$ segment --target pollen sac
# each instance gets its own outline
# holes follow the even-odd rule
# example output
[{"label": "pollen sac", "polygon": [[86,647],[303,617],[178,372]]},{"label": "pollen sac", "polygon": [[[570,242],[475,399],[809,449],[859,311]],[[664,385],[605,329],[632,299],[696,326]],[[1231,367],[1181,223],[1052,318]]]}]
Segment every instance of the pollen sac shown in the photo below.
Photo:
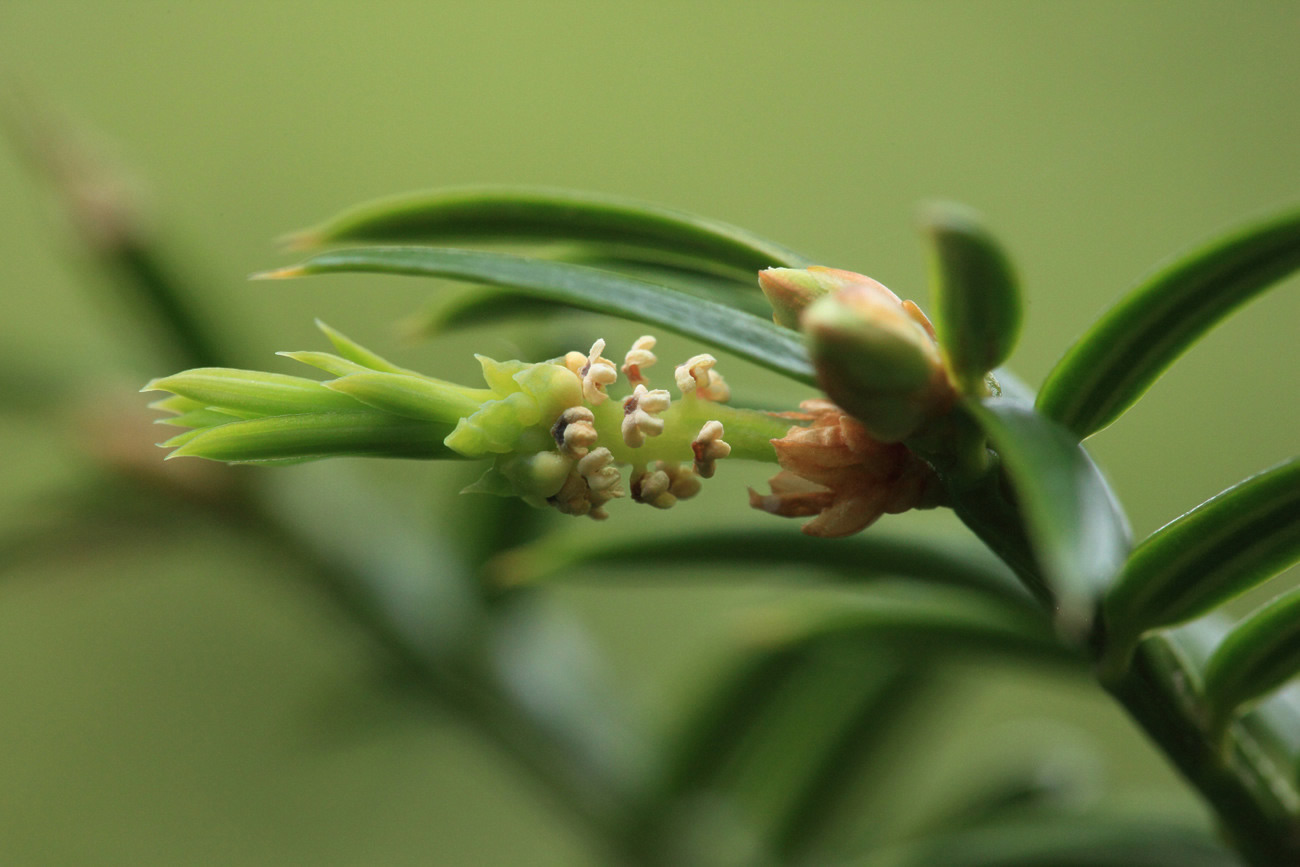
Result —
[{"label": "pollen sac", "polygon": [[601,355],[607,345],[604,339],[598,339],[585,357],[580,352],[569,352],[565,357],[564,362],[566,367],[580,377],[583,397],[594,406],[602,403],[609,398],[604,388],[618,380],[618,372],[613,362]]},{"label": "pollen sac", "polygon": [[624,492],[619,487],[622,478],[614,462],[613,456],[608,448],[601,447],[593,450],[577,462],[577,469],[592,491],[606,494],[610,497],[622,497]]},{"label": "pollen sac", "polygon": [[698,494],[701,488],[699,478],[692,469],[678,464],[662,461],[657,461],[641,472],[633,474],[631,489],[632,500],[660,509],[669,509],[680,500],[688,499]]},{"label": "pollen sac", "polygon": [[599,438],[594,423],[594,414],[583,405],[566,408],[550,431],[561,453],[573,458],[583,458]]},{"label": "pollen sac", "polygon": [[724,431],[722,423],[713,419],[705,424],[691,446],[694,456],[694,472],[703,478],[712,478],[716,469],[716,461],[729,456],[731,452],[731,446],[722,439]]},{"label": "pollen sac", "polygon": [[657,356],[651,351],[657,342],[655,337],[646,335],[637,339],[626,355],[621,370],[632,386],[648,382],[641,371],[653,365],[657,362]]},{"label": "pollen sac", "polygon": [[590,517],[597,520],[605,520],[608,516],[603,507],[612,499],[623,496],[623,491],[617,486],[620,479],[617,469],[612,466],[612,457],[607,449],[602,448],[594,450],[572,467],[560,488],[554,495],[548,498],[546,502],[564,514]]},{"label": "pollen sac", "polygon": [[623,402],[624,417],[621,426],[621,433],[625,444],[632,448],[640,447],[648,436],[658,436],[664,430],[664,421],[656,416],[669,408],[672,399],[667,391],[661,389],[647,390],[643,384],[638,384],[632,395],[625,398]]},{"label": "pollen sac", "polygon": [[691,358],[684,364],[677,366],[674,373],[677,386],[683,395],[694,394],[698,397],[723,403],[730,398],[730,389],[719,373],[713,370],[717,362],[711,354],[699,354]]}]

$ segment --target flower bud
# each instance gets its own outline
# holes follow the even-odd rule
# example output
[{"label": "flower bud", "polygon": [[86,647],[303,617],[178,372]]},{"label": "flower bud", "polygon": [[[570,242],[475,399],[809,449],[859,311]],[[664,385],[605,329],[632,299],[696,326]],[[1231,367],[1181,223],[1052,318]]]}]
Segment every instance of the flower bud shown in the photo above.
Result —
[{"label": "flower bud", "polygon": [[866,277],[816,301],[803,313],[802,322],[820,384],[830,399],[859,420],[873,437],[882,442],[897,442],[906,438],[928,420],[946,413],[955,397],[938,345],[919,319],[891,291]]},{"label": "flower bud", "polygon": [[771,268],[759,272],[758,279],[760,287],[773,309],[773,321],[782,326],[796,330],[800,329],[800,317],[803,311],[819,298],[853,285],[868,284],[899,301],[886,287],[866,276],[847,271],[819,266],[814,266],[807,269]]}]

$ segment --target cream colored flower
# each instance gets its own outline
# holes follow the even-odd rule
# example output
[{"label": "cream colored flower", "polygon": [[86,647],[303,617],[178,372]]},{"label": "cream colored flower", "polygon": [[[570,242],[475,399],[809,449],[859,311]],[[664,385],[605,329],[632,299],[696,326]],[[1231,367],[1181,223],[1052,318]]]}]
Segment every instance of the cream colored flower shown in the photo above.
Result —
[{"label": "cream colored flower", "polygon": [[614,462],[613,456],[608,448],[600,447],[591,451],[577,463],[578,471],[586,481],[592,491],[607,494],[610,498],[623,496],[623,491],[618,487],[621,481],[621,476]]},{"label": "cream colored flower", "polygon": [[584,398],[593,405],[598,405],[608,399],[605,387],[615,382],[619,376],[613,362],[601,356],[606,346],[605,340],[599,339],[594,343],[586,357],[576,351],[567,353],[564,360],[565,366],[581,378]]},{"label": "cream colored flower", "polygon": [[694,470],[701,478],[712,478],[716,469],[716,461],[726,457],[731,454],[731,446],[722,439],[724,432],[722,423],[713,419],[705,424],[691,446],[694,456]]},{"label": "cream colored flower", "polygon": [[566,409],[553,426],[551,432],[560,451],[568,457],[582,458],[597,441],[598,436],[594,423],[594,414],[584,406],[574,406]]},{"label": "cream colored flower", "polygon": [[657,363],[657,356],[651,351],[657,342],[655,336],[645,335],[636,340],[626,355],[621,370],[632,386],[648,382],[641,371]]},{"label": "cream colored flower", "polygon": [[623,404],[624,417],[620,428],[625,443],[632,448],[640,447],[648,436],[657,436],[663,432],[664,421],[656,416],[667,409],[671,403],[671,396],[665,389],[647,390],[644,385],[638,384],[632,394],[624,399]]},{"label": "cream colored flower", "polygon": [[720,374],[713,370],[717,362],[711,354],[699,354],[689,359],[686,363],[677,366],[674,372],[676,383],[683,396],[694,393],[700,398],[720,402],[724,402],[730,398],[730,390]]}]

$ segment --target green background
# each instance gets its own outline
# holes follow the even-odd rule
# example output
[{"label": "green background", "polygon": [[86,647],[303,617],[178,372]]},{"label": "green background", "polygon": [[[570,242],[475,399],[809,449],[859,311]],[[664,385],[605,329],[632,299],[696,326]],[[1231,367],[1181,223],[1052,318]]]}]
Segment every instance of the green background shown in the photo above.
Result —
[{"label": "green background", "polygon": [[[323,347],[310,322],[317,315],[386,353],[437,375],[470,377],[470,351],[510,356],[512,333],[478,333],[431,346],[403,346],[390,327],[429,297],[426,283],[344,277],[275,285],[246,282],[247,273],[285,262],[272,239],[364,199],[412,189],[475,182],[563,185],[648,199],[737,223],[835,266],[865,272],[925,304],[925,268],[912,220],[918,202],[941,196],[981,209],[1020,265],[1028,301],[1025,332],[1011,366],[1037,384],[1072,338],[1155,263],[1221,229],[1300,201],[1300,6],[1290,3],[292,3],[7,2],[0,4],[0,77],[82,121],[141,180],[156,227],[208,289],[195,302],[235,342],[241,362],[280,370],[272,351]],[[582,839],[494,754],[420,703],[387,694],[356,637],[276,575],[273,561],[204,532],[86,550],[75,538],[56,556],[5,570],[0,603],[0,861],[11,864],[575,864],[588,857]],[[1183,359],[1130,414],[1091,442],[1141,535],[1297,447],[1300,296],[1294,279],[1235,316]],[[91,399],[139,407],[138,384],[155,374],[146,335],[105,291],[17,159],[0,153],[0,244],[5,269],[0,353],[9,403],[42,387],[66,389],[66,413],[89,430]],[[927,731],[957,730],[928,756],[926,780],[955,780],[1059,729],[1104,751],[1097,773],[1126,795],[1181,810],[1193,803],[1120,716],[1088,687],[1015,671],[963,668],[953,680],[960,708]],[[662,725],[753,609],[782,600],[794,590],[621,582],[619,575],[597,575],[555,594],[586,621],[636,707]],[[44,496],[83,472],[76,444],[41,420],[0,417],[4,462],[0,525],[21,527]],[[450,515],[462,476],[444,467],[351,463],[278,471],[341,489],[359,479],[402,510]],[[764,479],[763,467],[723,472],[694,505],[647,517],[618,508],[607,526],[559,524],[561,532],[661,532],[710,520],[761,523],[743,509],[743,485]],[[796,401],[800,393],[732,365],[723,370],[753,395]],[[931,513],[886,520],[907,532],[956,532],[953,522]],[[636,332],[586,319],[571,333],[625,339]]]}]

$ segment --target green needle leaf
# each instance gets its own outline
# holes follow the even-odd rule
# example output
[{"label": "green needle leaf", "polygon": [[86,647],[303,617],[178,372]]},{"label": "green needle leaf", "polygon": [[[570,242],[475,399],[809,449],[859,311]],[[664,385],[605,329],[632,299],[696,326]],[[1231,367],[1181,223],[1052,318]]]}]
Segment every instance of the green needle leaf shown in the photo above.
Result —
[{"label": "green needle leaf", "polygon": [[1022,310],[1017,278],[1004,251],[987,231],[976,214],[961,206],[946,203],[932,206],[923,212],[922,225],[932,248],[932,295],[936,317],[935,325],[949,365],[969,394],[982,386],[984,376],[1009,358],[1019,334],[1022,318]]},{"label": "green needle leaf", "polygon": [[327,388],[347,395],[368,406],[390,413],[410,418],[449,423],[454,426],[459,420],[479,410],[483,402],[498,397],[492,390],[465,388],[419,376],[372,371],[361,373],[354,373],[323,383]]},{"label": "green needle leaf", "polygon": [[809,264],[802,256],[736,227],[680,211],[613,196],[542,188],[474,187],[407,194],[360,205],[319,226],[292,236],[287,240],[293,249],[308,249],[325,244],[362,243],[442,244],[469,241],[596,242],[631,245],[678,254],[687,254],[752,273],[773,266],[803,267]]},{"label": "green needle leaf", "polygon": [[227,462],[255,462],[321,458],[335,456],[358,456],[454,459],[463,458],[442,444],[453,426],[389,416],[370,411],[297,414],[253,419],[188,432],[164,445],[180,445],[168,458],[191,456]]},{"label": "green needle leaf", "polygon": [[1026,406],[1000,399],[966,403],[995,448],[1018,496],[1026,530],[1036,558],[1055,598],[1057,622],[1063,633],[1077,639],[1087,634],[1100,596],[1122,566],[1130,548],[1130,532],[1127,521],[1107,483],[1083,447],[1066,430]]},{"label": "green needle leaf", "polygon": [[357,410],[361,406],[355,399],[329,389],[317,380],[279,374],[227,368],[197,368],[150,381],[141,391],[164,390],[196,402],[205,408],[210,408],[236,415],[251,417],[304,413]]},{"label": "green needle leaf", "polygon": [[1104,604],[1108,639],[1118,656],[1125,658],[1144,632],[1197,618],[1300,561],[1300,457],[1269,469],[1226,490],[1155,532],[1135,549],[1119,578],[1108,592]]},{"label": "green needle leaf", "polygon": [[579,266],[496,253],[415,247],[375,247],[322,253],[299,265],[256,276],[271,279],[327,273],[367,272],[438,277],[524,290],[538,298],[663,327],[740,356],[808,385],[815,382],[808,356],[797,334],[763,319],[671,289],[610,272]]},{"label": "green needle leaf", "polygon": [[944,544],[941,540],[908,540],[872,532],[832,541],[789,532],[745,528],[677,533],[668,544],[656,538],[607,539],[594,533],[575,537],[549,537],[531,545],[515,548],[489,563],[487,572],[503,585],[533,584],[547,580],[562,580],[578,571],[598,575],[601,581],[624,580],[639,574],[654,580],[695,580],[701,564],[742,569],[745,580],[761,580],[764,570],[801,567],[800,575],[852,584],[901,577],[932,583],[964,587],[1031,604],[1031,599],[1007,569],[982,547]]},{"label": "green needle leaf", "polygon": [[1268,694],[1300,673],[1300,589],[1267,603],[1233,628],[1212,655],[1205,668],[1203,687],[1209,714],[1209,728],[1212,736],[1221,737],[1232,716],[1245,704]]},{"label": "green needle leaf", "polygon": [[1107,313],[1068,351],[1049,375],[1038,395],[1038,410],[1083,438],[1103,429],[1127,410],[1187,348],[1241,305],[1300,267],[1300,211],[1290,211],[1215,241],[1172,263],[1137,287]]},{"label": "green needle leaf", "polygon": [[[795,640],[803,641],[816,636],[896,644],[914,654],[954,657],[967,652],[1006,657],[1022,662],[1030,661],[1077,666],[1082,658],[1056,638],[1040,617],[1016,605],[954,588],[925,587],[884,598],[855,596],[838,599],[832,609],[812,604],[807,612],[784,612],[790,619],[787,627]],[[778,617],[768,627],[777,633],[783,625]]]}]

